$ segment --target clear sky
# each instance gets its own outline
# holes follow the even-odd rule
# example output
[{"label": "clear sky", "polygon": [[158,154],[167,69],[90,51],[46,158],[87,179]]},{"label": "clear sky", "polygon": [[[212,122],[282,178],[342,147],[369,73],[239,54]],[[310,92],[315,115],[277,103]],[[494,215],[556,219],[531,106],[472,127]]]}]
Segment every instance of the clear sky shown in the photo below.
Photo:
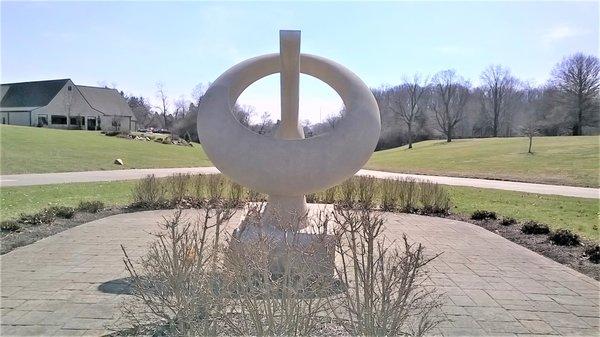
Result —
[{"label": "clear sky", "polygon": [[[501,64],[509,67],[515,76],[538,84],[546,81],[553,66],[565,56],[577,52],[598,55],[599,27],[599,2],[302,2],[40,2],[30,3],[1,1],[1,82],[13,82],[71,77],[76,84],[95,85],[102,83],[113,85],[129,94],[142,95],[156,102],[156,83],[162,81],[171,100],[183,96],[189,100],[196,84],[211,82],[230,66],[247,58],[279,51],[278,29],[300,29],[302,33],[302,51],[333,59],[355,72],[371,87],[400,83],[403,76],[417,72],[428,75],[444,69],[453,68],[476,85],[481,71],[490,64]],[[319,81],[303,76],[301,80],[300,118],[318,121],[339,108],[342,104],[335,93]],[[259,113],[268,110],[277,118],[279,111],[278,75],[273,75],[252,85],[240,98],[239,103],[253,105]]]}]

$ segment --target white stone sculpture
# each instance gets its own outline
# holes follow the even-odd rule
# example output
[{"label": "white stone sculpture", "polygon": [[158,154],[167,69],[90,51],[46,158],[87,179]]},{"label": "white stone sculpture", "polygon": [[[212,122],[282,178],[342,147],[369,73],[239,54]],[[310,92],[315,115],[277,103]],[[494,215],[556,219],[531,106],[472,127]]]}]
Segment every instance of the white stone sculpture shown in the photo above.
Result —
[{"label": "white stone sculpture", "polygon": [[[212,83],[200,104],[197,122],[198,134],[202,146],[208,157],[221,172],[240,184],[270,196],[262,218],[262,225],[283,229],[300,229],[307,225],[306,219],[307,209],[305,195],[319,191],[335,185],[354,175],[367,161],[376,147],[380,130],[380,117],[377,104],[369,88],[351,71],[328,59],[308,54],[300,54],[300,31],[280,31],[280,53],[263,55],[241,62],[228,70]],[[259,135],[246,128],[234,117],[232,110],[240,94],[255,81],[277,72],[281,73],[281,124],[274,137]],[[315,77],[330,85],[340,96],[345,106],[345,114],[333,130],[327,133],[306,139],[298,122],[299,76],[300,72]]]}]

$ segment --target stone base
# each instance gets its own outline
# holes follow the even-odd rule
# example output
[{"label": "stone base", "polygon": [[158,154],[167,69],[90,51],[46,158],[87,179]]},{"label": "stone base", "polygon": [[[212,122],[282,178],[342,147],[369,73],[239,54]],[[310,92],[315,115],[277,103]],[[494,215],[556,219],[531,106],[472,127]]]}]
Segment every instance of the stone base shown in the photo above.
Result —
[{"label": "stone base", "polygon": [[307,219],[308,226],[299,230],[285,230],[278,228],[277,224],[269,225],[260,220],[262,215],[250,216],[242,218],[239,227],[234,230],[231,246],[237,253],[248,258],[250,263],[254,256],[258,259],[260,255],[268,257],[270,273],[280,275],[289,270],[306,275],[321,277],[333,277],[334,271],[336,238],[330,229],[317,227],[319,212],[326,212],[325,208],[320,209],[315,205],[311,205]]}]

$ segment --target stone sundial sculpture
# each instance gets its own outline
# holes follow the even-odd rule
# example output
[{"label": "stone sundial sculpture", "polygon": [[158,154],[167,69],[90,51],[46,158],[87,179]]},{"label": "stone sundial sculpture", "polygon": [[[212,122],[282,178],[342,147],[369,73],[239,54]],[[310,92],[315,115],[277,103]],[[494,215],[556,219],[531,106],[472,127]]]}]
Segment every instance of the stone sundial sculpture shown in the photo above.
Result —
[{"label": "stone sundial sculpture", "polygon": [[[306,226],[307,203],[304,195],[319,191],[335,185],[354,175],[367,161],[375,149],[380,134],[380,118],[377,104],[369,88],[353,73],[344,67],[330,60],[317,56],[300,53],[300,31],[280,31],[280,53],[263,55],[243,61],[228,70],[212,83],[199,107],[197,125],[200,142],[208,157],[221,172],[237,183],[269,195],[268,202],[262,217],[262,225],[283,229],[297,230]],[[281,123],[273,137],[256,134],[242,125],[234,116],[232,112],[237,99],[246,88],[259,79],[275,73],[281,73]],[[331,132],[305,139],[298,117],[300,72],[315,77],[326,83],[339,94],[345,106],[345,114]]]}]

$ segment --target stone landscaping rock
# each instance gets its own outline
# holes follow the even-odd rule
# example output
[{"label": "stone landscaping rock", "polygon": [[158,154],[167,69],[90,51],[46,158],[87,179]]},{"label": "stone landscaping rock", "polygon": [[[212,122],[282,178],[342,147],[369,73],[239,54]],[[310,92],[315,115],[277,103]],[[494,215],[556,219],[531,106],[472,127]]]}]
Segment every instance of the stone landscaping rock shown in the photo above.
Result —
[{"label": "stone landscaping rock", "polygon": [[116,160],[115,158],[114,164],[118,165],[122,165],[120,166],[124,165],[124,163],[122,159],[118,158]]}]

